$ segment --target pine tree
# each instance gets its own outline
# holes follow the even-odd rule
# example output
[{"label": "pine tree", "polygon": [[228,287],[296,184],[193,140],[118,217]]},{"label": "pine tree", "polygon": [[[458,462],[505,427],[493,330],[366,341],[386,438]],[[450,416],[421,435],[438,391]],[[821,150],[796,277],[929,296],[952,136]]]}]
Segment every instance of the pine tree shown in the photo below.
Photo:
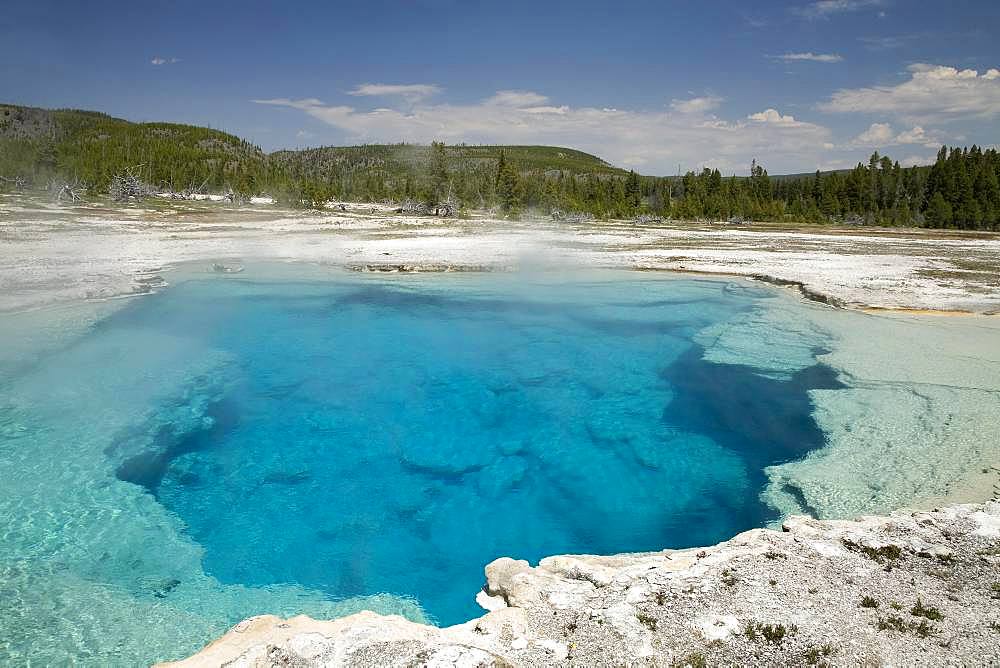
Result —
[{"label": "pine tree", "polygon": [[641,188],[638,176],[634,170],[630,170],[625,183],[625,196],[629,205],[633,208],[639,208],[641,197]]},{"label": "pine tree", "polygon": [[952,219],[952,210],[951,206],[945,199],[941,192],[937,191],[934,195],[929,203],[926,213],[926,220],[929,227],[940,228],[948,227],[951,223]]},{"label": "pine tree", "polygon": [[505,153],[501,150],[496,177],[496,190],[501,210],[507,214],[516,214],[520,211],[521,203],[521,187],[519,175],[513,166],[506,161]]},{"label": "pine tree", "polygon": [[434,205],[444,201],[448,195],[448,186],[449,180],[446,148],[444,143],[434,141],[431,146],[430,177],[431,182],[430,205]]}]

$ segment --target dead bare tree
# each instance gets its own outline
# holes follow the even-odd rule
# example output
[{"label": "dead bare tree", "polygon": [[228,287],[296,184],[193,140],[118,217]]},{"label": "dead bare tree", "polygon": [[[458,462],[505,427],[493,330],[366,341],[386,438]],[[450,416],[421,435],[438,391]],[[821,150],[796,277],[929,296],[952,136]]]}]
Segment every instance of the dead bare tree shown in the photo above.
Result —
[{"label": "dead bare tree", "polygon": [[398,213],[406,213],[418,215],[426,215],[428,212],[428,208],[426,203],[408,198],[407,197],[395,211]]},{"label": "dead bare tree", "polygon": [[26,189],[27,185],[27,180],[23,177],[18,175],[13,177],[4,177],[0,176],[0,180],[1,180],[12,185],[15,190],[20,192]]},{"label": "dead bare tree", "polygon": [[651,214],[641,214],[634,219],[634,223],[639,225],[648,224],[654,224],[662,222],[662,218]]},{"label": "dead bare tree", "polygon": [[250,197],[247,193],[240,192],[229,186],[225,195],[224,196],[225,200],[237,205],[241,205],[245,204],[249,201]]},{"label": "dead bare tree", "polygon": [[591,216],[589,214],[577,212],[564,212],[558,209],[554,209],[550,215],[553,221],[573,223],[581,223],[591,220]]},{"label": "dead bare tree", "polygon": [[194,195],[204,194],[205,187],[207,186],[209,180],[207,177],[201,184],[200,186],[195,187],[193,181],[190,186],[181,192],[181,199],[192,199]]},{"label": "dead bare tree", "polygon": [[47,190],[51,199],[56,202],[61,202],[66,201],[75,203],[80,201],[85,195],[87,191],[87,186],[78,179],[71,183],[58,179],[51,179],[47,186]]},{"label": "dead bare tree", "polygon": [[443,217],[450,217],[457,213],[460,207],[458,201],[450,194],[441,202],[435,205],[433,213]]},{"label": "dead bare tree", "polygon": [[147,183],[141,180],[139,175],[142,164],[135,167],[129,168],[113,177],[108,191],[113,200],[117,202],[123,202],[133,200],[140,200],[154,194],[155,189]]}]

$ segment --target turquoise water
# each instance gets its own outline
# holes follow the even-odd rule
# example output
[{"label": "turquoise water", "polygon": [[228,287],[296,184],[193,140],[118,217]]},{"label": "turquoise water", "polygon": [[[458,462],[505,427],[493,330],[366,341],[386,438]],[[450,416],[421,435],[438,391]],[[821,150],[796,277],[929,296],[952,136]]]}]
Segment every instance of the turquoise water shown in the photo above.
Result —
[{"label": "turquoise water", "polygon": [[183,656],[245,616],[267,612],[331,616],[368,608],[446,625],[481,614],[474,601],[486,563],[501,555],[534,560],[558,553],[611,553],[710,544],[777,517],[760,499],[765,466],[800,458],[825,442],[811,415],[810,389],[840,387],[832,371],[814,361],[828,340],[794,342],[811,353],[797,367],[778,372],[705,361],[698,334],[789,296],[747,283],[607,272],[572,275],[360,276],[261,266],[237,275],[195,274],[156,295],[132,301],[53,349],[5,366],[0,403],[0,586],[0,659],[145,661]]}]

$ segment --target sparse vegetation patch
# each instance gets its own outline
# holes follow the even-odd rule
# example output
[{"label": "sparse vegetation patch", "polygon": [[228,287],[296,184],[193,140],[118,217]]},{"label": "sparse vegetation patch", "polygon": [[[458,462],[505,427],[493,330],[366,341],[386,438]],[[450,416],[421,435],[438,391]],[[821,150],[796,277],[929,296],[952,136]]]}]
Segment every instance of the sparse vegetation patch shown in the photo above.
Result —
[{"label": "sparse vegetation patch", "polygon": [[923,617],[930,620],[937,621],[943,619],[943,615],[938,608],[924,605],[921,599],[919,597],[916,603],[911,610],[911,615]]},{"label": "sparse vegetation patch", "polygon": [[793,624],[786,626],[782,624],[777,624],[763,623],[752,620],[745,626],[744,634],[748,640],[756,642],[762,640],[772,644],[780,644],[785,637],[795,634],[798,630],[797,626]]}]

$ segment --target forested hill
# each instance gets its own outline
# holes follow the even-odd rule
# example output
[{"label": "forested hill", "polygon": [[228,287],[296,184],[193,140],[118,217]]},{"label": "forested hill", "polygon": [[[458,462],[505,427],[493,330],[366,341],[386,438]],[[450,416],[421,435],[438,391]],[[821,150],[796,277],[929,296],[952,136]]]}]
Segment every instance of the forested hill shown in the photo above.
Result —
[{"label": "forested hill", "polygon": [[[406,144],[329,147],[264,154],[261,149],[231,134],[207,128],[171,123],[135,123],[96,112],[77,110],[53,110],[0,104],[0,177],[20,176],[38,184],[55,176],[85,182],[93,191],[104,192],[115,175],[132,168],[149,184],[178,191],[199,186],[214,190],[227,189],[254,194],[264,191],[283,193],[305,191],[311,195],[326,194],[346,199],[425,198],[429,189],[432,146]],[[456,175],[456,196],[470,203],[484,203],[478,189],[482,182],[493,180],[501,150],[524,177],[566,174],[624,178],[627,173],[590,154],[567,148],[540,146],[482,146],[461,145],[446,147],[448,170]]]},{"label": "forested hill", "polygon": [[51,110],[0,104],[0,176],[10,177],[19,176],[37,183],[56,175],[85,182],[93,190],[104,192],[114,175],[128,168],[136,168],[143,179],[153,184],[173,184],[177,190],[206,183],[206,187],[219,188],[226,186],[249,191],[256,190],[268,177],[266,156],[259,148],[235,136],[210,128],[168,123],[134,123],[95,112],[75,110]]},{"label": "forested hill", "polygon": [[[296,151],[284,150],[270,154],[271,158],[297,172],[323,178],[334,172],[382,171],[391,176],[409,176],[416,179],[422,178],[432,163],[433,146],[412,144],[390,144],[392,145],[335,146],[305,149]],[[471,172],[484,167],[495,171],[501,150],[505,153],[507,159],[517,163],[522,170],[541,172],[559,170],[583,174],[589,173],[625,176],[627,171],[608,164],[597,156],[573,149],[545,146],[503,146],[458,144],[445,146],[445,155],[451,170]]]},{"label": "forested hill", "polygon": [[214,129],[167,123],[134,123],[99,113],[74,110],[48,110],[0,104],[0,189],[23,186],[43,187],[52,178],[84,182],[90,194],[106,193],[113,178],[129,169],[150,188],[228,190],[246,195],[268,193],[292,205],[315,206],[329,200],[421,202],[432,206],[446,201],[448,208],[490,208],[513,217],[529,210],[546,216],[555,212],[619,218],[743,219],[822,223],[828,222],[1000,230],[1000,156],[995,149],[941,147],[935,165],[904,168],[886,156],[875,155],[850,170],[771,177],[755,160],[749,177],[724,176],[716,169],[674,177],[643,176],[614,167],[595,156],[571,149],[545,146],[377,145],[320,148],[267,154],[245,140]]},{"label": "forested hill", "polygon": [[345,199],[430,199],[451,197],[464,205],[487,208],[495,202],[496,179],[501,151],[508,164],[515,165],[524,189],[551,179],[593,177],[606,180],[624,180],[629,172],[610,165],[594,155],[568,148],[543,146],[513,146],[447,145],[436,143],[432,145],[401,144],[314,148],[295,151],[279,151],[269,155],[273,167],[294,181],[325,185],[335,196]]}]

